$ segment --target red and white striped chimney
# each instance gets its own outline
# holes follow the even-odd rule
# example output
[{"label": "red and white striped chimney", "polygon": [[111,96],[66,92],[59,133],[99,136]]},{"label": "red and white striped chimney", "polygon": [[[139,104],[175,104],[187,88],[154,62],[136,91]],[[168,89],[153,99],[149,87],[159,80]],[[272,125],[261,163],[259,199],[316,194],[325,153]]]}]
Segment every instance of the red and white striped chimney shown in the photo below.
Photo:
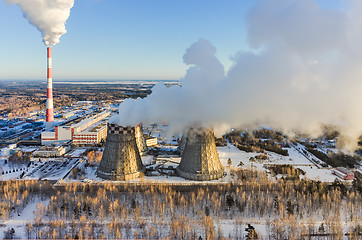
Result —
[{"label": "red and white striped chimney", "polygon": [[51,47],[48,47],[47,50],[47,93],[46,112],[46,127],[47,129],[51,129],[53,126],[54,119],[53,102],[52,80],[52,62],[51,51]]}]

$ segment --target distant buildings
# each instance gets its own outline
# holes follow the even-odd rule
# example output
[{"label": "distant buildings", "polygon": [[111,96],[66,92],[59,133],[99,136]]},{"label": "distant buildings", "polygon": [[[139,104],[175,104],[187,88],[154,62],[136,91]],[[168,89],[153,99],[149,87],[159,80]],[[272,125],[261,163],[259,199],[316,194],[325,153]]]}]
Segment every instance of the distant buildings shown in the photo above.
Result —
[{"label": "distant buildings", "polygon": [[354,173],[351,171],[343,167],[337,167],[337,168],[332,170],[332,173],[341,178],[344,180],[353,180],[354,178]]},{"label": "distant buildings", "polygon": [[149,137],[147,138],[146,139],[146,146],[149,147],[155,146],[159,143],[158,142],[157,138],[153,137]]},{"label": "distant buildings", "polygon": [[70,146],[65,146],[49,147],[43,146],[43,147],[33,152],[33,156],[36,157],[59,157],[63,155],[67,152],[70,151]]},{"label": "distant buildings", "polygon": [[61,145],[70,141],[73,141],[73,144],[83,145],[92,144],[96,144],[106,139],[107,130],[105,118],[110,117],[110,111],[105,111],[101,112],[95,112],[90,115],[73,119],[74,120],[67,121],[55,127],[54,131],[50,131],[42,132],[41,139],[42,145],[50,145],[52,144]]}]

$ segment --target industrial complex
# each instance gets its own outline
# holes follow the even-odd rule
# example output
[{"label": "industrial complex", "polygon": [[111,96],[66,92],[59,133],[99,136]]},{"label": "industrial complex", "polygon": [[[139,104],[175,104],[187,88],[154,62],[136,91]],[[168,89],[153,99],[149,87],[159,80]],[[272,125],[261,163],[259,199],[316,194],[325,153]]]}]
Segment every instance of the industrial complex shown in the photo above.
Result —
[{"label": "industrial complex", "polygon": [[105,140],[107,135],[106,118],[110,116],[110,111],[103,111],[101,112],[95,112],[88,116],[80,117],[64,122],[57,126],[55,126],[53,131],[46,131],[41,133],[41,139],[42,145],[60,145],[72,141],[73,144],[78,145],[96,144],[101,142]]}]

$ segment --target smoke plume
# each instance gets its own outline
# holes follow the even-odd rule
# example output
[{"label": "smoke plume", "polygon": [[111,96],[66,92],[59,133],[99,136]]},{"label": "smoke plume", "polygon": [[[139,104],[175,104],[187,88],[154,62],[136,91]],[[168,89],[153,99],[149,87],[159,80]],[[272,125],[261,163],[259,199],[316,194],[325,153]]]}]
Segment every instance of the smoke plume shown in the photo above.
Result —
[{"label": "smoke plume", "polygon": [[187,48],[183,61],[190,66],[182,82],[184,86],[167,88],[161,84],[154,87],[153,93],[144,99],[127,100],[120,105],[120,115],[110,120],[121,125],[135,125],[141,121],[146,124],[161,121],[168,122],[173,132],[181,131],[188,126],[196,124],[206,127],[213,127],[220,132],[231,127],[250,126],[268,126],[291,133],[295,130],[301,130],[315,135],[319,134],[321,124],[330,124],[337,125],[341,132],[340,139],[344,140],[345,148],[351,150],[356,147],[357,139],[362,133],[362,49],[361,45],[362,39],[362,3],[358,0],[351,0],[343,10],[322,8],[317,0],[279,0],[275,1],[261,0],[248,12],[246,23],[249,49],[240,51],[233,56],[234,63],[231,69],[225,74],[223,66],[215,56],[216,48],[207,40],[201,39]]},{"label": "smoke plume", "polygon": [[18,5],[21,9],[25,18],[42,33],[43,41],[48,47],[54,45],[58,43],[61,36],[67,32],[65,26],[66,21],[70,15],[70,10],[74,4],[74,0],[3,0],[9,4],[14,4]]}]

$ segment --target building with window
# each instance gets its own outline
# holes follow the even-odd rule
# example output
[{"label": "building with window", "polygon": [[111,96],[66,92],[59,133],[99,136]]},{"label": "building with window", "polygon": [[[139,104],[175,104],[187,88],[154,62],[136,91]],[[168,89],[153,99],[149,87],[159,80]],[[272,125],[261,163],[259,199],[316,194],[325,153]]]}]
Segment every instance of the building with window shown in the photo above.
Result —
[{"label": "building with window", "polygon": [[106,129],[106,125],[107,121],[106,118],[110,116],[110,111],[104,111],[102,112],[95,112],[87,116],[83,117],[79,117],[65,122],[55,127],[53,131],[42,132],[41,139],[42,145],[49,145],[53,144],[58,145],[62,145],[69,141],[73,141],[73,144],[96,144],[106,139],[107,130]]},{"label": "building with window", "polygon": [[351,171],[343,167],[337,167],[337,168],[332,170],[332,173],[337,176],[343,179],[344,180],[353,180],[354,178],[354,173]]}]

